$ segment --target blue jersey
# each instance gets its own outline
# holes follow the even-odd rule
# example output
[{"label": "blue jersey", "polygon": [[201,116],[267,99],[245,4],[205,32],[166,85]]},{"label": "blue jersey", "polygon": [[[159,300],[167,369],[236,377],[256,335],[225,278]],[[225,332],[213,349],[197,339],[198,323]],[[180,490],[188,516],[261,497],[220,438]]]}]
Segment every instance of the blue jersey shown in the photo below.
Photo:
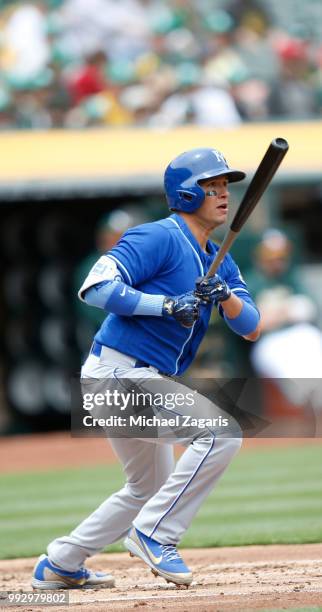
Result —
[{"label": "blue jersey", "polygon": [[[174,214],[167,218],[156,222],[144,224],[128,230],[108,254],[116,263],[123,276],[125,283],[145,293],[169,296],[176,296],[195,289],[195,279],[206,274],[219,247],[209,240],[207,244],[207,253],[203,251],[198,242],[180,215]],[[182,375],[190,365],[206,332],[211,314],[212,305],[201,306],[201,315],[190,330],[185,328],[171,317],[137,316],[128,317],[112,314],[108,315],[95,337],[96,341],[151,365],[167,375]],[[233,292],[244,300],[253,304],[244,281],[241,276],[238,267],[228,253],[219,268],[218,273],[227,283]]]}]

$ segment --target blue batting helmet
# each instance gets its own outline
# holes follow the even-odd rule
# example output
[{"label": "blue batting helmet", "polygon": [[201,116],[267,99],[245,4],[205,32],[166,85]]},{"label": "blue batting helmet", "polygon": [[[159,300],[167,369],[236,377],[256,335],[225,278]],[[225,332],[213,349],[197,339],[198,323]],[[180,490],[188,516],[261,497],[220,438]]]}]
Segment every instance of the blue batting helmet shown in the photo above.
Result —
[{"label": "blue batting helmet", "polygon": [[177,157],[170,163],[166,169],[164,177],[164,184],[168,205],[171,210],[177,210],[187,212],[193,212],[201,206],[205,198],[205,194],[199,183],[201,180],[224,175],[228,178],[229,182],[235,182],[243,180],[246,176],[244,172],[231,169],[223,155],[215,149],[207,148],[197,148],[183,153]]}]

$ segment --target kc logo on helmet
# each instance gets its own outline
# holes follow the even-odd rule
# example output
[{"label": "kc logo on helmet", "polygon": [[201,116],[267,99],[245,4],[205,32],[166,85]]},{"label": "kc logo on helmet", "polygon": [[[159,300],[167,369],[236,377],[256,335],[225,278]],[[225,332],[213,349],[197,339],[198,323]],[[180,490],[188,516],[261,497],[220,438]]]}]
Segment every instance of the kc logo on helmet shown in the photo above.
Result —
[{"label": "kc logo on helmet", "polygon": [[214,149],[212,151],[216,157],[217,161],[226,165],[227,167],[227,162],[224,156],[218,150]]}]

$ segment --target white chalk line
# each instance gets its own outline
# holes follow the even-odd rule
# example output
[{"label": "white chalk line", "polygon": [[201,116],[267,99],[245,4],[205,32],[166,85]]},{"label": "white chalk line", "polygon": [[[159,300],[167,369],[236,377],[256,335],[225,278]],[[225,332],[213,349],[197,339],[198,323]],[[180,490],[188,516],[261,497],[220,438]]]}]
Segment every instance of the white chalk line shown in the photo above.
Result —
[{"label": "white chalk line", "polygon": [[[144,595],[128,597],[119,597],[92,599],[73,601],[69,603],[74,605],[79,604],[98,603],[129,602],[129,603],[137,601],[160,601],[166,599],[174,599],[183,600],[195,598],[195,599],[210,598],[218,599],[224,597],[219,592],[209,591],[206,593],[192,593],[187,589],[182,594],[176,593],[172,594]],[[275,595],[283,593],[290,595],[296,592],[315,594],[321,593],[322,591],[310,588],[301,589],[300,591],[295,591],[292,589],[285,591],[285,587],[279,588],[279,589],[275,587],[273,590],[261,592],[259,593],[263,596]],[[251,593],[248,591],[233,591],[235,592],[225,593],[225,600],[229,599],[229,597],[258,595],[258,592]]]},{"label": "white chalk line", "polygon": [[207,573],[211,570],[226,570],[237,571],[241,569],[255,569],[276,568],[277,570],[282,568],[286,568],[286,570],[288,566],[299,566],[299,568],[302,566],[308,567],[313,566],[318,569],[322,564],[321,558],[314,560],[288,560],[248,562],[235,562],[229,563],[211,564],[207,566]]}]

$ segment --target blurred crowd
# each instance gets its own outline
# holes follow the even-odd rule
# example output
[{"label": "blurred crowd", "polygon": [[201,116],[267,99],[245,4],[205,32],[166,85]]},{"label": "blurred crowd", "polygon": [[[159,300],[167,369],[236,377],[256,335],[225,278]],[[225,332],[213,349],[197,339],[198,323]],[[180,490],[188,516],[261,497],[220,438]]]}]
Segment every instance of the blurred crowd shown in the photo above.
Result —
[{"label": "blurred crowd", "polygon": [[[270,0],[28,0],[23,2],[2,0],[0,15],[0,129],[24,129],[77,128],[101,126],[144,126],[166,128],[189,123],[201,126],[230,127],[245,121],[259,121],[274,118],[300,119],[320,116],[322,106],[322,44],[319,35],[322,25],[321,11],[316,1],[299,2],[286,0],[281,3]],[[278,15],[282,16],[288,11],[287,19],[279,21]],[[303,21],[303,14],[310,17]]]}]

